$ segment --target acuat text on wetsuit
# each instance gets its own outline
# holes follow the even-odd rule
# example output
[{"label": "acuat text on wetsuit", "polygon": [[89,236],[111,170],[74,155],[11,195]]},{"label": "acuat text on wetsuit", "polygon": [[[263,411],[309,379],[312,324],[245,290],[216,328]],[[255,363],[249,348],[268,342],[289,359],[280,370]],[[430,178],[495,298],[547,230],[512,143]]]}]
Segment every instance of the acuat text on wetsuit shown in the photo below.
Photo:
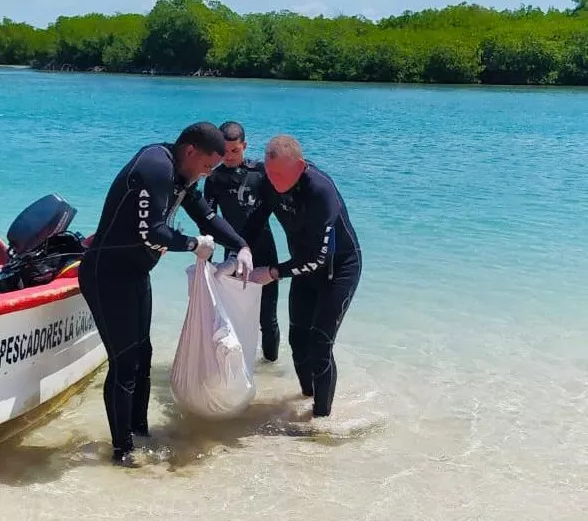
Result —
[{"label": "acuat text on wetsuit", "polygon": [[203,233],[212,235],[218,243],[235,252],[247,245],[227,222],[217,216],[204,199],[201,192],[191,186],[187,186],[175,168],[175,161],[169,144],[157,144],[143,147],[116,177],[107,196],[102,215],[91,249],[100,251],[100,265],[123,268],[128,265],[142,272],[151,272],[165,251],[193,251],[198,245],[197,239],[172,228],[178,208],[182,207]]}]

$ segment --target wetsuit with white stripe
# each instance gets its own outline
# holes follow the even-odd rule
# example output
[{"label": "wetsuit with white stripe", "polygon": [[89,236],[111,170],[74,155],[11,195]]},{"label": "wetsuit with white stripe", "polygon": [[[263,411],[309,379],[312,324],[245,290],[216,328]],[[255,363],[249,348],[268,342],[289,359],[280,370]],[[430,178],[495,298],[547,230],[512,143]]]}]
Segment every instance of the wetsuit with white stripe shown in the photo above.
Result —
[{"label": "wetsuit with white stripe", "polygon": [[358,286],[362,268],[361,252],[357,236],[350,220],[346,206],[332,179],[307,160],[306,168],[296,185],[284,194],[278,193],[266,178],[261,193],[262,204],[250,218],[241,235],[247,240],[255,237],[273,212],[284,229],[291,258],[275,266],[281,278],[292,277],[289,299],[290,327],[289,341],[292,349],[293,360],[303,393],[308,396],[314,396],[314,414],[318,416],[330,415],[337,379],[337,370],[333,354],[333,346],[338,330]]},{"label": "wetsuit with white stripe", "polygon": [[216,242],[236,251],[246,244],[228,223],[215,215],[198,191],[187,186],[176,170],[172,144],[144,146],[115,178],[107,195],[101,218],[90,249],[86,254],[79,269],[80,288],[89,306],[108,355],[109,368],[104,387],[104,398],[116,458],[134,448],[131,433],[147,434],[147,413],[150,390],[150,375],[152,348],[150,339],[151,305],[150,272],[166,251],[192,251],[197,245],[197,239],[183,234],[172,227],[175,214],[180,205],[196,223],[202,232],[213,236]]}]

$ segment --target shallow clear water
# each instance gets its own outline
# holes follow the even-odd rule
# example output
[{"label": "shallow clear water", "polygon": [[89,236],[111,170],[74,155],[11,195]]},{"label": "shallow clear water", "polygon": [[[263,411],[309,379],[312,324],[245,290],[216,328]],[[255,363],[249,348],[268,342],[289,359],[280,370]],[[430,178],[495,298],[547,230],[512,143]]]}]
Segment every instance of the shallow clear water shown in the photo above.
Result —
[{"label": "shallow clear water", "polygon": [[[217,425],[181,419],[169,394],[168,374],[185,312],[187,254],[168,254],[155,270],[154,357],[151,420],[155,435],[145,469],[128,471],[110,467],[108,430],[101,395],[104,372],[44,424],[24,437],[0,447],[0,495],[2,519],[276,519],[375,520],[588,519],[588,324],[585,317],[588,306],[588,181],[585,173],[588,91],[579,89],[383,86],[54,74],[0,69],[1,189],[0,230],[5,230],[23,207],[49,192],[58,191],[80,210],[72,227],[91,234],[112,177],[140,146],[153,141],[173,140],[184,126],[198,120],[238,119],[247,127],[250,156],[259,156],[269,138],[280,131],[296,134],[309,157],[333,176],[345,198],[364,251],[364,276],[335,347],[341,374],[332,418],[307,421],[308,401],[300,400],[287,344],[286,283],[281,284],[280,320],[284,342],[278,364],[257,364],[258,397],[242,418]],[[287,257],[282,232],[276,227],[282,258]],[[192,226],[184,215],[183,228]]]}]

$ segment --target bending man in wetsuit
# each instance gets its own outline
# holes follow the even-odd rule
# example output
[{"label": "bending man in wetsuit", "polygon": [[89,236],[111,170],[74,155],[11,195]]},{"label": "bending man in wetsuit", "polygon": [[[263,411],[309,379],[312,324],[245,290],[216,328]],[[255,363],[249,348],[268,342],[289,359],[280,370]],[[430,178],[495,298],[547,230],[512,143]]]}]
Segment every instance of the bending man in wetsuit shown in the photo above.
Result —
[{"label": "bending man in wetsuit", "polygon": [[[263,163],[244,159],[244,152],[246,148],[245,133],[243,128],[238,122],[226,122],[219,128],[223,133],[225,141],[225,153],[222,164],[215,168],[212,173],[205,181],[203,192],[204,197],[215,212],[220,207],[223,218],[229,222],[239,234],[248,218],[261,202],[259,199],[260,191],[265,175]],[[280,334],[277,317],[278,280],[265,285],[262,291],[260,318],[262,337],[262,349],[265,360],[277,361],[280,339]],[[267,222],[258,236],[251,243],[254,266],[276,265],[278,260],[275,242],[269,224]],[[229,255],[229,251],[225,248],[225,261]],[[231,267],[226,271],[233,271]]]},{"label": "bending man in wetsuit", "polygon": [[314,397],[314,416],[330,416],[337,378],[337,370],[333,354],[333,346],[337,332],[354,295],[360,279],[362,264],[361,250],[344,202],[333,181],[311,162],[304,160],[299,143],[289,136],[279,136],[272,139],[266,147],[265,166],[267,177],[262,190],[262,204],[250,218],[242,234],[246,240],[254,238],[273,212],[286,233],[291,259],[283,263],[255,268],[250,277],[251,281],[264,284],[287,277],[292,277],[289,299],[290,329],[289,337],[295,369],[304,395]]},{"label": "bending man in wetsuit", "polygon": [[[80,289],[89,306],[108,355],[109,367],[104,386],[104,398],[112,439],[114,460],[133,466],[133,435],[149,436],[147,416],[150,389],[150,373],[152,353],[150,330],[152,309],[150,273],[166,251],[193,252],[200,258],[208,259],[213,252],[215,239],[226,247],[237,252],[238,272],[244,275],[252,268],[251,254],[245,242],[227,222],[216,216],[193,185],[200,176],[209,174],[212,168],[219,163],[224,153],[223,134],[211,123],[199,123],[185,129],[174,144],[154,144],[142,148],[114,179],[106,198],[100,221],[91,246],[79,268]],[[206,236],[190,237],[172,228],[175,214],[181,205]]]}]

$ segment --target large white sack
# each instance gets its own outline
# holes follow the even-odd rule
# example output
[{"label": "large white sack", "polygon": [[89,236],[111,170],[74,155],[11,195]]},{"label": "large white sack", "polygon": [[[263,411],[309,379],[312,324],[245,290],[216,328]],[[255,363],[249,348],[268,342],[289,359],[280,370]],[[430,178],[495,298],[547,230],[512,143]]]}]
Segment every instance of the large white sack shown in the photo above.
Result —
[{"label": "large white sack", "polygon": [[223,275],[214,277],[215,267],[208,262],[198,259],[196,263],[188,268],[189,294],[188,308],[171,371],[170,385],[173,398],[182,410],[200,416],[211,418],[225,418],[240,414],[249,404],[256,394],[253,376],[256,350],[259,334],[259,319],[262,285],[248,283],[244,290],[242,281]]}]

